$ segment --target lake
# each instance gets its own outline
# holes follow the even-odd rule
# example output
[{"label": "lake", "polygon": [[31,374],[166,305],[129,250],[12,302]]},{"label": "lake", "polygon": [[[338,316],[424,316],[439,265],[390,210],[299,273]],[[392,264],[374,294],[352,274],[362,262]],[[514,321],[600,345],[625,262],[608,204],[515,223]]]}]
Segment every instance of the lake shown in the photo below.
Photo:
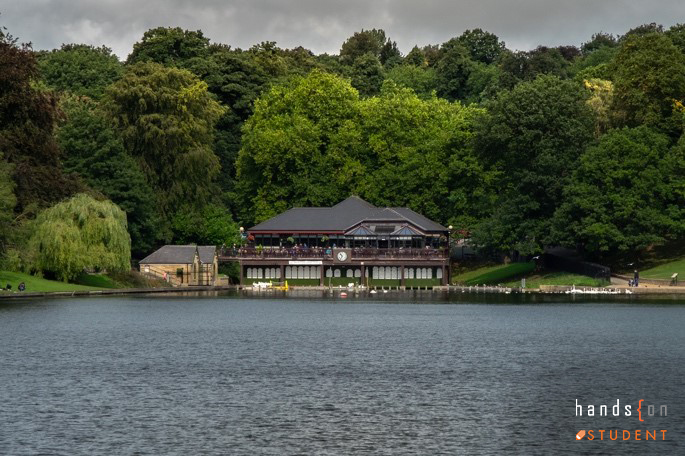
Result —
[{"label": "lake", "polygon": [[[576,299],[566,296],[481,295],[421,292],[340,297],[307,292],[259,296],[238,292],[226,294],[0,301],[0,455],[126,455],[449,454],[674,454],[683,451],[685,423],[685,298],[676,296],[658,300],[603,297]],[[590,405],[607,405],[609,416],[586,416]],[[610,440],[609,430],[630,430],[631,440]],[[667,430],[664,439],[644,441],[646,430]],[[595,440],[574,440],[580,430],[595,430]],[[576,416],[576,400],[583,406],[583,416]],[[645,413],[650,403],[656,406],[654,416]],[[611,415],[618,399],[621,416]],[[667,405],[667,416],[659,416],[660,405]],[[637,409],[641,398],[643,421],[639,421]],[[632,405],[632,416],[625,416],[625,405]],[[634,441],[635,430],[641,430],[641,441]],[[598,430],[608,431],[600,441]]]}]

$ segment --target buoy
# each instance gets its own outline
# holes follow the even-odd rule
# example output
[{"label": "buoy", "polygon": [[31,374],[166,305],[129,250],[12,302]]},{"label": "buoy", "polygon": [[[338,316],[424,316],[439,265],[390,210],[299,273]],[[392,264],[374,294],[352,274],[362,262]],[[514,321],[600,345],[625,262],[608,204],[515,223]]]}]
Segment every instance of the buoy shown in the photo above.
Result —
[{"label": "buoy", "polygon": [[346,292],[342,292],[340,295],[340,297],[345,298],[347,297],[347,293]]}]

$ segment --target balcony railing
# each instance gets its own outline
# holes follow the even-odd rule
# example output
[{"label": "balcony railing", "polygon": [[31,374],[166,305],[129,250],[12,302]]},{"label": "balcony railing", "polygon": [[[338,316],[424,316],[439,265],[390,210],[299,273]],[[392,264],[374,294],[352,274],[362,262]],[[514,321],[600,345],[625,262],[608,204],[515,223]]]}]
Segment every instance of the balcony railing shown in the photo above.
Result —
[{"label": "balcony railing", "polygon": [[[243,247],[234,249],[228,248],[220,249],[219,254],[221,260],[260,259],[332,259],[337,249],[319,247],[305,248],[268,248]],[[351,259],[397,259],[438,260],[446,259],[448,255],[448,249],[424,248],[352,248],[351,253]]]}]

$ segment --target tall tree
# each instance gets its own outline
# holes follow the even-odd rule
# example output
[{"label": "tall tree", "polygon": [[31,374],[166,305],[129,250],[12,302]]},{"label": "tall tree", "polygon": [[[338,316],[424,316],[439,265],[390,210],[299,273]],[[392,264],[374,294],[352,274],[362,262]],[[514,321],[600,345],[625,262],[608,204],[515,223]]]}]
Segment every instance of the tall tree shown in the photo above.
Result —
[{"label": "tall tree", "polygon": [[148,253],[158,240],[169,237],[159,231],[153,191],[135,159],[126,153],[122,142],[109,123],[99,111],[95,103],[87,99],[72,97],[65,99],[62,104],[67,119],[58,130],[57,137],[64,154],[64,167],[66,171],[79,174],[88,186],[105,196],[126,212],[128,221],[128,229],[131,236],[131,248],[134,255],[139,258]]},{"label": "tall tree", "polygon": [[681,52],[685,53],[685,24],[681,23],[671,26],[667,32],[666,30],[666,35],[670,38],[672,42]]},{"label": "tall tree", "polygon": [[404,59],[404,63],[408,65],[412,65],[420,67],[425,66],[427,63],[426,58],[422,50],[418,46],[414,46]]},{"label": "tall tree", "polygon": [[284,86],[275,86],[256,101],[254,114],[246,123],[243,129],[243,140],[237,163],[239,180],[238,184],[243,210],[241,219],[248,222],[265,220],[294,205],[311,206],[324,206],[336,203],[348,195],[351,182],[355,173],[363,172],[354,153],[359,136],[357,119],[359,114],[359,97],[357,91],[346,81],[338,77],[318,71],[314,71],[304,78],[299,78]]},{"label": "tall tree", "polygon": [[103,102],[105,109],[118,129],[128,153],[137,158],[149,182],[155,190],[159,207],[165,215],[171,213],[183,204],[196,204],[202,205],[216,193],[215,180],[220,168],[219,161],[212,149],[214,126],[225,111],[207,90],[207,85],[187,70],[166,67],[152,63],[132,65],[120,80],[108,88]]},{"label": "tall tree", "polygon": [[489,32],[484,31],[481,29],[477,28],[472,30],[467,30],[461,35],[457,39],[468,51],[473,60],[488,64],[495,62],[506,48],[504,42],[500,40],[497,36]]},{"label": "tall tree", "polygon": [[559,242],[574,247],[579,247],[596,258],[618,255],[630,257],[649,247],[677,239],[683,239],[685,235],[685,174],[683,165],[685,157],[680,149],[669,150],[669,137],[643,126],[635,129],[614,130],[603,136],[598,144],[587,149],[580,158],[579,165],[565,191],[565,200],[555,215],[555,227]]},{"label": "tall tree", "polygon": [[441,46],[441,56],[436,66],[436,82],[438,95],[451,101],[466,98],[466,83],[473,68],[474,62],[470,58],[468,51],[457,39],[452,39]]},{"label": "tall tree", "polygon": [[395,42],[386,37],[385,31],[381,29],[372,29],[370,30],[363,30],[360,32],[355,32],[353,36],[347,39],[343,44],[340,51],[340,57],[346,64],[351,64],[364,55],[370,54],[378,58],[382,65],[386,65],[393,66],[401,62],[401,54]]},{"label": "tall tree", "polygon": [[381,206],[407,206],[433,219],[446,223],[450,222],[461,228],[467,228],[479,217],[487,191],[487,179],[473,152],[472,141],[475,122],[482,110],[435,98],[422,100],[411,91],[397,86],[391,82],[385,82],[381,96],[364,100],[361,104],[361,117],[362,147],[365,152],[362,162],[365,170],[355,186],[356,192],[370,201]]},{"label": "tall tree", "polygon": [[144,33],[142,40],[134,44],[132,52],[128,57],[127,63],[132,64],[142,62],[151,62],[169,65],[184,66],[191,59],[205,57],[209,45],[209,41],[200,30],[194,31],[184,30],[178,27],[159,27],[148,30]]},{"label": "tall tree", "polygon": [[0,150],[8,162],[14,165],[12,176],[16,186],[17,210],[22,211],[32,205],[46,206],[67,196],[78,189],[76,183],[64,176],[61,170],[59,149],[53,135],[54,126],[60,115],[56,99],[52,93],[36,88],[35,84],[38,79],[38,69],[34,53],[28,45],[18,45],[16,40],[7,34],[1,34],[0,39]]},{"label": "tall tree", "polygon": [[208,58],[194,61],[189,69],[208,84],[208,89],[225,106],[229,107],[217,122],[214,146],[214,151],[220,161],[221,171],[217,180],[224,195],[224,203],[235,211],[234,197],[236,173],[235,164],[241,143],[241,129],[243,124],[252,113],[254,101],[270,83],[270,76],[255,58],[255,54],[251,52],[236,51],[224,46],[211,46]]},{"label": "tall tree", "polygon": [[15,218],[14,211],[17,201],[14,191],[15,185],[12,176],[13,165],[4,160],[0,152],[0,255],[6,251],[6,242],[10,235],[12,230],[12,226]]},{"label": "tall tree", "polygon": [[598,50],[606,47],[613,48],[618,46],[618,41],[613,35],[602,32],[600,32],[592,35],[591,40],[582,44],[581,49],[582,54],[586,56]]},{"label": "tall tree", "polygon": [[41,75],[49,87],[55,90],[69,92],[78,95],[84,95],[96,99],[101,98],[105,88],[119,78],[123,72],[123,66],[109,48],[103,46],[98,48],[89,45],[65,44],[60,49],[40,54],[38,59]]},{"label": "tall tree", "polygon": [[432,93],[436,90],[436,77],[434,69],[423,66],[416,66],[412,64],[403,64],[395,67],[388,71],[386,75],[387,79],[393,81],[400,86],[412,89],[420,98],[426,99],[432,97]]},{"label": "tall tree", "polygon": [[378,58],[368,52],[355,60],[352,69],[352,84],[359,92],[363,96],[370,96],[378,94],[384,79],[383,68]]},{"label": "tall tree", "polygon": [[481,161],[489,170],[499,173],[496,183],[498,196],[491,215],[476,230],[473,237],[482,245],[493,249],[514,250],[525,254],[537,252],[550,240],[550,221],[562,198],[562,192],[581,154],[592,138],[593,124],[592,113],[586,103],[587,95],[578,84],[551,76],[540,76],[534,80],[518,84],[514,89],[500,93],[499,97],[489,104],[490,115],[481,122],[476,142]]},{"label": "tall tree", "polygon": [[622,117],[621,124],[633,127],[641,125],[655,126],[677,138],[682,131],[681,117],[674,114],[674,101],[685,101],[685,55],[663,34],[651,33],[644,35],[630,35],[624,41],[614,61],[613,68],[615,91],[615,109]]},{"label": "tall tree", "polygon": [[238,225],[234,222],[230,214],[226,209],[216,205],[210,204],[202,208],[186,206],[179,211],[175,216],[173,222],[174,235],[175,242],[187,244],[190,243],[200,245],[230,245],[240,243],[240,233]]},{"label": "tall tree", "polygon": [[570,63],[562,54],[559,49],[540,46],[534,50],[525,52],[521,51],[513,53],[509,52],[503,53],[500,62],[500,66],[504,75],[502,79],[504,86],[510,88],[522,81],[530,81],[543,74],[557,76],[562,79],[567,77]]}]

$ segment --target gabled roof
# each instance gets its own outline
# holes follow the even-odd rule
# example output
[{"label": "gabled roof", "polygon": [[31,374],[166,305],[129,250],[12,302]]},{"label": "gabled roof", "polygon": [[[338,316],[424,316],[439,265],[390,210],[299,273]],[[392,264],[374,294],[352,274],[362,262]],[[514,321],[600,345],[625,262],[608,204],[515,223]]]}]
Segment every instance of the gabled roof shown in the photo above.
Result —
[{"label": "gabled roof", "polygon": [[445,227],[407,208],[378,208],[356,196],[352,196],[332,207],[326,208],[293,208],[255,226],[247,231],[254,232],[264,231],[271,232],[338,232],[342,233],[364,222],[394,222],[400,224],[409,223],[426,232],[441,232],[448,231]]},{"label": "gabled roof", "polygon": [[371,231],[367,228],[364,226],[358,226],[358,227],[352,230],[345,233],[345,235],[350,236],[375,236],[375,233]]},{"label": "gabled roof", "polygon": [[423,234],[409,226],[405,226],[401,227],[389,235],[391,236],[419,236]]},{"label": "gabled roof", "polygon": [[188,264],[192,263],[196,252],[198,252],[201,263],[213,263],[216,249],[216,246],[175,245],[165,245],[139,262],[143,264]]}]

